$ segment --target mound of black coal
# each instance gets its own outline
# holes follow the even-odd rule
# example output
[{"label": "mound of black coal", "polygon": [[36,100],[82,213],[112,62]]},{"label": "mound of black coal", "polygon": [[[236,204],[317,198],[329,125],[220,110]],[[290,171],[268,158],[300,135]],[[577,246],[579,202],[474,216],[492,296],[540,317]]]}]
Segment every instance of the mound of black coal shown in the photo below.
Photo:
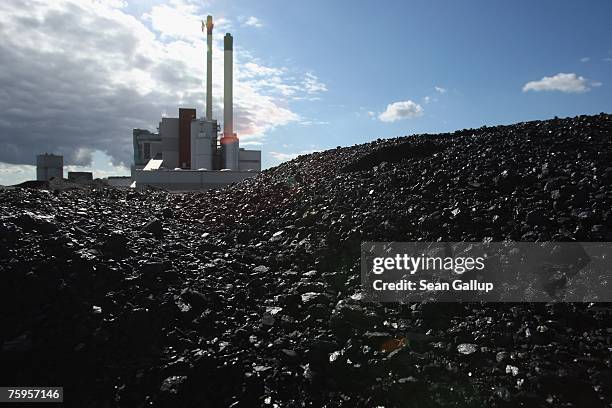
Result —
[{"label": "mound of black coal", "polygon": [[126,191],[95,186],[89,189],[7,189],[0,192],[0,385],[64,385],[66,406],[111,407],[167,406],[172,407],[300,407],[304,406],[389,407],[481,406],[606,407],[612,403],[611,306],[602,304],[376,304],[361,301],[359,269],[361,241],[528,241],[543,240],[612,241],[612,116],[603,114],[460,131],[451,134],[410,136],[302,156],[224,190],[184,194]]}]

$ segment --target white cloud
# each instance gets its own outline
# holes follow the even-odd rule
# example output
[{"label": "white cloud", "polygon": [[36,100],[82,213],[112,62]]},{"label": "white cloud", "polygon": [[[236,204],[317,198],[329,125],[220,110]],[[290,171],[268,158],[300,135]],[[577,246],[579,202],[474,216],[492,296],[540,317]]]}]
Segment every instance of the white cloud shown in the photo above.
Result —
[{"label": "white cloud", "polygon": [[149,20],[154,30],[162,34],[163,37],[172,39],[195,40],[202,37],[201,26],[200,20],[197,15],[193,14],[194,10],[190,7],[172,7],[171,5],[161,4],[153,7],[150,13],[146,13],[143,17],[145,20]]},{"label": "white cloud", "polygon": [[584,58],[580,58],[580,62],[586,63],[586,62],[590,61],[590,57],[582,57]]},{"label": "white cloud", "polygon": [[128,4],[127,1],[121,0],[105,0],[106,4],[111,7],[118,8],[123,8],[127,7]]},{"label": "white cloud", "polygon": [[16,165],[4,163],[0,162],[0,184],[5,185],[15,184],[22,180],[26,179],[35,180],[36,178],[36,167],[32,165]]},{"label": "white cloud", "polygon": [[305,126],[315,126],[324,125],[328,125],[331,123],[328,121],[308,120],[303,120],[299,122],[300,125]]},{"label": "white cloud", "polygon": [[274,68],[266,67],[252,62],[245,64],[245,68],[239,75],[239,79],[248,79],[255,89],[275,95],[287,100],[310,100],[308,101],[320,100],[319,94],[327,91],[326,85],[319,81],[318,77],[308,71],[301,79],[298,75],[290,75],[286,68]]},{"label": "white cloud", "polygon": [[424,111],[422,106],[410,100],[405,101],[395,102],[388,105],[385,111],[381,113],[378,117],[381,121],[386,122],[394,122],[398,120],[404,119],[415,118],[423,115]]},{"label": "white cloud", "polygon": [[527,82],[523,87],[523,92],[534,91],[558,91],[566,93],[581,93],[589,91],[593,87],[601,86],[601,83],[596,81],[591,81],[574,73],[559,73],[551,77],[544,76],[541,80]]},{"label": "white cloud", "polygon": [[447,92],[447,89],[442,87],[436,86],[434,88],[436,92],[443,94]]},{"label": "white cloud", "polygon": [[298,156],[312,153],[320,151],[320,149],[314,149],[304,150],[297,152],[288,153],[271,151],[269,153],[277,163],[279,163],[297,158]]},{"label": "white cloud", "polygon": [[302,83],[302,84],[308,94],[315,94],[328,91],[326,85],[320,82],[317,76],[310,72],[305,73],[305,78]]},{"label": "white cloud", "polygon": [[254,62],[243,63],[243,68],[244,68],[241,72],[242,78],[251,78],[259,76],[273,76],[282,75],[287,70],[283,68],[275,68],[263,66]]},{"label": "white cloud", "polygon": [[373,118],[376,116],[375,112],[371,111],[367,111],[367,113],[368,117]]},{"label": "white cloud", "polygon": [[248,16],[250,17],[243,17],[240,19],[243,26],[247,26],[251,27],[260,28],[264,25],[263,24],[257,17],[253,16]]}]

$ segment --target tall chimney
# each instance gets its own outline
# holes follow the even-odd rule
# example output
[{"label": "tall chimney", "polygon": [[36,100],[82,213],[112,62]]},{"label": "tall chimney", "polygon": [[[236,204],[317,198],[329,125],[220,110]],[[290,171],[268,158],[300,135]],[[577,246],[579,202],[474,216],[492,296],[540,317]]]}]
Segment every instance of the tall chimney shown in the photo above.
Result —
[{"label": "tall chimney", "polygon": [[213,19],[211,15],[208,15],[206,20],[207,44],[207,66],[206,89],[206,119],[210,121],[212,120],[212,45]]},{"label": "tall chimney", "polygon": [[231,34],[227,33],[224,38],[224,130],[221,141],[222,156],[223,168],[239,171],[239,141],[233,129],[233,39]]},{"label": "tall chimney", "polygon": [[224,40],[224,137],[234,137],[233,130],[233,39],[230,33],[226,33]]}]

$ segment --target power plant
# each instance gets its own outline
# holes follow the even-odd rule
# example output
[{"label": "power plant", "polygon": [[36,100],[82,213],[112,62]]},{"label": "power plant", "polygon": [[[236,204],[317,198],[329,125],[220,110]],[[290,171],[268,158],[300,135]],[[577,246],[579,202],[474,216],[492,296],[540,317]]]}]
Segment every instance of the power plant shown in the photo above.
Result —
[{"label": "power plant", "polygon": [[233,36],[228,32],[224,38],[224,83],[223,126],[222,138],[218,138],[220,128],[217,120],[213,118],[212,103],[212,55],[213,17],[208,15],[206,22],[202,21],[202,31],[206,30],[206,117],[197,118],[196,109],[190,108],[179,108],[178,118],[162,118],[157,134],[141,129],[133,129],[134,163],[132,170],[133,187],[153,186],[173,190],[190,190],[220,188],[253,176],[261,170],[261,151],[239,148],[239,137],[234,133],[233,108]]}]

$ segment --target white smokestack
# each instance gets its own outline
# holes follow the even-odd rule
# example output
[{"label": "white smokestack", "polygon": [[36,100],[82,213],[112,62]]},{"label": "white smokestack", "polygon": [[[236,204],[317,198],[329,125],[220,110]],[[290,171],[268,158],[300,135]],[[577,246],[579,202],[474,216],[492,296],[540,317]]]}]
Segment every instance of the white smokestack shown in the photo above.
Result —
[{"label": "white smokestack", "polygon": [[208,15],[206,21],[205,28],[204,26],[204,21],[202,29],[206,28],[207,36],[207,66],[206,89],[206,119],[210,121],[212,118],[212,47],[213,19],[211,15]]},{"label": "white smokestack", "polygon": [[234,137],[233,130],[233,39],[230,33],[227,33],[224,38],[224,137]]},{"label": "white smokestack", "polygon": [[239,170],[239,141],[233,130],[233,39],[231,34],[227,33],[224,38],[224,128],[223,137],[221,140],[223,167],[232,170]]}]

